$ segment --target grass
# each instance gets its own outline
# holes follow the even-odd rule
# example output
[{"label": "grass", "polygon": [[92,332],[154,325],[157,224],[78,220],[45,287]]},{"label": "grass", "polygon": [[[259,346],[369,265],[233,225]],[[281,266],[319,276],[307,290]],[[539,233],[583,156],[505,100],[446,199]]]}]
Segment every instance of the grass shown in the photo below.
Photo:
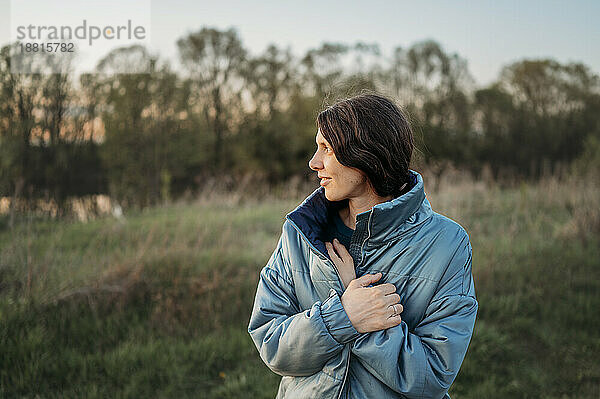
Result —
[{"label": "grass", "polygon": [[[263,365],[246,331],[258,275],[277,243],[284,215],[301,201],[270,198],[246,201],[239,195],[164,206],[129,214],[122,220],[104,218],[85,223],[25,218],[12,230],[0,229],[0,397],[48,398],[111,397],[133,398],[142,397],[273,398],[280,378]],[[595,398],[600,396],[600,203],[600,187],[588,181],[561,182],[551,179],[537,184],[507,189],[466,181],[454,181],[427,195],[434,209],[460,222],[468,230],[474,250],[473,265],[479,311],[474,333],[465,362],[449,393],[454,398]]]}]

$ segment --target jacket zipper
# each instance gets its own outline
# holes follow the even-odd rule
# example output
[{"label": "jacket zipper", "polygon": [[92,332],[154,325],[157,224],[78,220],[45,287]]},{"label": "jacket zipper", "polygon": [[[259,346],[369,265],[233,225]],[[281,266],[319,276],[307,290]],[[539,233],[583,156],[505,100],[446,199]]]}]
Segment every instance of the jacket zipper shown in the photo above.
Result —
[{"label": "jacket zipper", "polygon": [[[343,390],[347,377],[350,363],[351,348],[348,353],[344,375],[337,398],[340,399],[342,394]],[[373,211],[372,209],[369,216],[369,220],[367,225],[368,229],[368,234],[367,236],[361,245],[361,259],[360,263],[356,268],[356,269],[363,264],[364,258],[364,254],[363,249],[366,242],[370,237],[371,233],[370,227]],[[321,254],[319,250],[312,244],[299,228],[291,219],[287,218],[287,219],[298,232],[303,239],[308,243],[309,247],[319,255]],[[344,287],[339,271],[333,262],[326,257],[325,256],[325,261],[331,263],[335,269],[342,287]],[[355,345],[353,341],[351,345]]]},{"label": "jacket zipper", "polygon": [[[367,225],[368,229],[368,234],[367,236],[361,245],[361,259],[360,264],[355,268],[358,269],[364,262],[364,254],[363,249],[366,242],[370,237],[371,233],[370,227],[371,223],[371,218],[373,211],[371,210],[368,223]],[[342,394],[344,385],[346,381],[347,376],[349,369],[351,353],[351,348],[350,348],[347,359],[346,367],[339,394],[338,393],[337,399],[340,399]],[[350,346],[353,347],[354,345],[354,340]]]},{"label": "jacket zipper", "polygon": [[371,212],[369,216],[369,219],[367,223],[368,233],[367,237],[364,239],[362,244],[361,245],[361,260],[359,266],[357,266],[357,270],[358,268],[358,267],[363,265],[364,261],[364,251],[363,251],[366,241],[370,238],[371,234],[371,221],[373,213],[373,210],[371,210]]},{"label": "jacket zipper", "polygon": [[[341,386],[339,392],[337,396],[337,399],[340,399],[342,394],[343,390],[347,377],[347,376],[349,369],[350,363],[351,349],[349,349],[346,364],[344,375]],[[354,343],[353,341],[352,346]]]}]

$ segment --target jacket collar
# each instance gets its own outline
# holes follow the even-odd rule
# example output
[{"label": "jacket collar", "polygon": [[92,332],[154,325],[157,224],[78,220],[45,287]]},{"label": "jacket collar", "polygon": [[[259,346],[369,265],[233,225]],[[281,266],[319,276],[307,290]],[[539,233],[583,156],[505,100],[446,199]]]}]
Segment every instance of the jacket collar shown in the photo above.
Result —
[{"label": "jacket collar", "polygon": [[[391,200],[376,205],[369,210],[357,215],[357,224],[366,218],[369,235],[369,242],[373,244],[384,242],[393,239],[407,229],[407,222],[418,222],[427,217],[432,211],[425,197],[423,178],[418,172],[410,170],[413,186],[408,192]],[[315,248],[327,257],[326,247],[322,240],[323,234],[328,222],[328,215],[346,204],[347,200],[341,201],[329,201],[324,195],[324,187],[320,186],[297,207],[291,212],[286,215],[287,219],[293,222]],[[423,206],[424,214],[418,216],[414,214]]]}]

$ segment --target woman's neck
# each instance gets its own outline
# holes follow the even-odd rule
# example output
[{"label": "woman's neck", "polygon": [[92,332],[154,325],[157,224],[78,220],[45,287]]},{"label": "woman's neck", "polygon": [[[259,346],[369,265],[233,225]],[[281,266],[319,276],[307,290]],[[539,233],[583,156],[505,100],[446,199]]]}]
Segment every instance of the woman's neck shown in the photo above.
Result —
[{"label": "woman's neck", "polygon": [[363,196],[355,198],[351,198],[347,201],[349,205],[339,210],[339,216],[346,226],[352,229],[355,229],[357,215],[361,213],[369,210],[376,205],[393,199],[393,196],[381,197],[373,193],[371,195]]}]

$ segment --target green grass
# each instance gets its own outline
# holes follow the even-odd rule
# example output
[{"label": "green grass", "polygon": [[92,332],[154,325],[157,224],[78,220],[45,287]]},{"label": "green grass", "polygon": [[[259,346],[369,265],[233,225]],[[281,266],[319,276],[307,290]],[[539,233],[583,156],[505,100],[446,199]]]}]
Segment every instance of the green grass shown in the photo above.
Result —
[{"label": "green grass", "polygon": [[[13,230],[0,229],[0,397],[52,398],[107,397],[137,398],[142,397],[273,398],[280,378],[263,365],[246,331],[258,275],[276,245],[284,217],[302,198],[284,201],[271,198],[241,202],[218,197],[191,204],[175,204],[126,215],[124,220],[105,218],[85,223],[24,218]],[[473,246],[473,266],[479,310],[474,334],[465,362],[450,392],[453,398],[597,398],[600,394],[600,189],[589,182],[560,183],[552,179],[539,184],[504,190],[471,182],[458,182],[428,195],[434,209],[460,222],[468,230]]]}]

